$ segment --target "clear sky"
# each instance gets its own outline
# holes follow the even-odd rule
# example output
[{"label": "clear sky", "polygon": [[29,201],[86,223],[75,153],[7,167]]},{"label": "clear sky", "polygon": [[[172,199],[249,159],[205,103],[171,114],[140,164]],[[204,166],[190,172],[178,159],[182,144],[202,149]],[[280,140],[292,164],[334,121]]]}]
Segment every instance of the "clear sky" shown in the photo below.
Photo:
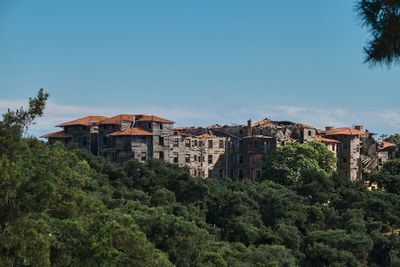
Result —
[{"label": "clear sky", "polygon": [[329,124],[336,126],[350,126],[355,123],[365,124],[370,130],[380,133],[400,132],[400,65],[389,69],[379,67],[371,68],[363,62],[363,46],[369,37],[367,30],[361,26],[354,11],[355,1],[346,0],[324,1],[319,0],[297,1],[266,0],[218,1],[213,0],[191,1],[187,0],[133,1],[36,1],[0,0],[0,112],[7,107],[16,107],[41,88],[47,90],[51,96],[46,115],[33,129],[34,134],[54,129],[52,125],[84,115],[111,115],[119,113],[152,113],[177,121],[176,125],[206,125],[214,123],[243,123],[250,118],[256,120],[266,117],[278,120],[292,120],[322,127]]}]

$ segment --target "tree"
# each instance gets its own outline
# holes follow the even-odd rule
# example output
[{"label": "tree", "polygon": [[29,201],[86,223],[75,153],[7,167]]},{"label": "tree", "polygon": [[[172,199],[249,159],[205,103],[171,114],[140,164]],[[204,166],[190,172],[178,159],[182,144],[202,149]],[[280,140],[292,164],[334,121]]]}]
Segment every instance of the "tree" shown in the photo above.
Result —
[{"label": "tree", "polygon": [[400,0],[359,0],[356,10],[364,26],[368,28],[372,36],[372,38],[367,44],[364,50],[366,57],[365,61],[372,64],[380,64],[389,66],[393,64],[400,64]]},{"label": "tree", "polygon": [[315,142],[308,144],[304,144],[294,143],[277,148],[268,158],[266,164],[264,174],[264,178],[286,186],[292,187],[297,186],[303,182],[302,177],[310,171],[319,171],[328,175],[332,174],[335,171],[336,159],[333,153],[328,150],[325,145]]}]

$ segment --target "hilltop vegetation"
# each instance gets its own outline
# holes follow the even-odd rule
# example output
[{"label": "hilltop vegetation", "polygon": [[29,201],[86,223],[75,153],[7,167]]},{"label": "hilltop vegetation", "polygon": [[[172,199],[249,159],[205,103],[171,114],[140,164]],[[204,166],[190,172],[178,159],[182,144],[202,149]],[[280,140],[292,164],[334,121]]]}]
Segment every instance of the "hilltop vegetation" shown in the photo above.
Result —
[{"label": "hilltop vegetation", "polygon": [[400,198],[398,194],[400,186],[400,160],[388,161],[382,172],[374,174],[371,178],[386,190],[368,191],[362,183],[353,183],[334,171],[335,158],[324,146],[316,143],[289,145],[278,149],[268,161],[265,170],[266,176],[259,183],[246,180],[216,179],[205,180],[190,176],[187,170],[155,160],[144,163],[130,161],[122,165],[117,165],[78,149],[64,147],[60,144],[49,145],[34,138],[22,138],[23,131],[38,116],[42,115],[47,95],[41,90],[37,97],[30,100],[29,109],[6,113],[0,124],[0,266],[223,266],[398,266],[400,262],[400,240],[398,234],[392,234],[400,225]]}]

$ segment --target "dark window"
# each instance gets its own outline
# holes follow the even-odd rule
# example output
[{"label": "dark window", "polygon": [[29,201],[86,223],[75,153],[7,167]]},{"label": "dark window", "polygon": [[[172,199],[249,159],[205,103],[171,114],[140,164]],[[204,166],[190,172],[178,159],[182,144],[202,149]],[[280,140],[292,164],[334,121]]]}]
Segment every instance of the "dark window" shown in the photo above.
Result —
[{"label": "dark window", "polygon": [[190,163],[190,154],[186,154],[185,158],[185,162],[188,163]]},{"label": "dark window", "polygon": [[222,178],[224,177],[224,169],[219,169],[219,177]]},{"label": "dark window", "polygon": [[162,131],[163,127],[163,124],[161,122],[160,124],[160,128]]},{"label": "dark window", "polygon": [[151,129],[152,127],[152,123],[148,123],[148,128]]},{"label": "dark window", "polygon": [[199,142],[199,146],[202,147],[204,145],[203,141],[200,140]]},{"label": "dark window", "polygon": [[260,141],[256,140],[254,142],[254,147],[257,148],[259,147],[259,142]]},{"label": "dark window", "polygon": [[186,139],[188,140],[185,140],[185,147],[190,148],[191,144],[191,143],[190,139]]},{"label": "dark window", "polygon": [[146,161],[146,153],[144,152],[142,152],[141,159],[142,161]]},{"label": "dark window", "polygon": [[213,175],[212,174],[212,170],[208,170],[208,177],[212,177]]},{"label": "dark window", "polygon": [[224,148],[224,140],[219,140],[219,146],[220,148]]},{"label": "dark window", "polygon": [[159,145],[163,146],[164,144],[164,137],[161,137],[160,135],[159,140]]},{"label": "dark window", "polygon": [[243,155],[239,155],[239,164],[243,164],[244,159]]},{"label": "dark window", "polygon": [[257,180],[261,179],[261,171],[262,170],[258,169],[256,171],[256,179],[259,179]]},{"label": "dark window", "polygon": [[243,134],[243,130],[241,129],[239,129],[239,133],[240,135]]},{"label": "dark window", "polygon": [[310,129],[308,132],[309,137],[310,136],[312,135],[312,131]]},{"label": "dark window", "polygon": [[346,163],[347,162],[347,158],[343,158],[343,162]]},{"label": "dark window", "polygon": [[175,154],[173,160],[174,163],[178,163],[178,156],[179,155]]},{"label": "dark window", "polygon": [[197,140],[193,140],[194,146],[197,146],[198,142]]},{"label": "dark window", "polygon": [[211,164],[213,163],[213,155],[208,155],[208,163]]},{"label": "dark window", "polygon": [[342,146],[342,150],[346,150],[348,146],[347,147],[347,143],[343,143],[341,144]]},{"label": "dark window", "polygon": [[243,169],[239,169],[239,178],[243,178]]},{"label": "dark window", "polygon": [[208,140],[208,146],[209,148],[213,148],[213,140]]},{"label": "dark window", "polygon": [[164,155],[163,151],[160,151],[159,154],[159,159],[163,160],[164,159]]}]

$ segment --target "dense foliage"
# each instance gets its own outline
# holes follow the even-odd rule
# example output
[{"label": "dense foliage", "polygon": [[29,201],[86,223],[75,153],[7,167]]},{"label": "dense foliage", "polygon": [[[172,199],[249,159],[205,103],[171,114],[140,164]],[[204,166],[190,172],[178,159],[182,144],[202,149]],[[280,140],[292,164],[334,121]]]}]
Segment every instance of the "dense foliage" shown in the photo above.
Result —
[{"label": "dense foliage", "polygon": [[400,0],[359,0],[356,9],[364,26],[368,27],[372,37],[368,42],[364,50],[366,54],[366,62],[374,64],[383,64],[389,66],[392,64],[400,64]]},{"label": "dense foliage", "polygon": [[[399,169],[400,163],[397,159],[387,163],[383,171],[374,175],[384,190],[368,191],[363,184],[351,182],[334,171],[334,157],[320,144],[301,145],[295,144],[278,149],[268,162],[264,181],[254,182],[245,180],[217,179],[205,180],[190,176],[187,170],[155,160],[144,163],[133,161],[118,165],[93,156],[89,152],[65,147],[60,144],[49,145],[34,138],[22,138],[22,130],[30,120],[17,120],[14,113],[7,113],[0,125],[0,266],[205,266],[396,266],[400,264],[400,240],[396,232],[400,223]],[[26,118],[34,118],[42,108],[20,109],[20,114],[29,113]],[[32,107],[43,106],[46,97],[31,99]]]}]

